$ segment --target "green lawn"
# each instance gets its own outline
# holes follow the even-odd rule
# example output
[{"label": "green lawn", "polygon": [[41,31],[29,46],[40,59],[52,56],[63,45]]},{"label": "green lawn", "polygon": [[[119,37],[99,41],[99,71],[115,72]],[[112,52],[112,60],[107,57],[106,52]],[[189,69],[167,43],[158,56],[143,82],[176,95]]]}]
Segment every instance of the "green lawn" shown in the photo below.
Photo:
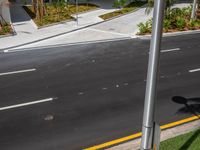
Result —
[{"label": "green lawn", "polygon": [[200,150],[200,129],[195,131],[194,131],[186,134],[175,137],[176,138],[169,139],[165,141],[161,142],[160,150]]},{"label": "green lawn", "polygon": [[136,2],[132,2],[120,10],[115,11],[110,13],[104,14],[100,16],[99,17],[105,20],[115,17],[121,15],[128,13],[135,10],[136,9],[144,5],[145,3],[146,5],[146,2],[138,1]]},{"label": "green lawn", "polygon": [[[60,6],[57,6],[57,8],[51,4],[46,4],[46,13],[42,20],[37,19],[36,16],[33,11],[33,7],[31,6],[23,6],[23,7],[29,15],[39,27],[40,26],[51,24],[54,23],[69,20],[74,18],[71,15],[76,13],[76,6],[74,5],[68,5],[68,7],[61,8]],[[80,13],[85,12],[99,8],[98,7],[98,6],[91,4],[79,4],[78,11]]]}]

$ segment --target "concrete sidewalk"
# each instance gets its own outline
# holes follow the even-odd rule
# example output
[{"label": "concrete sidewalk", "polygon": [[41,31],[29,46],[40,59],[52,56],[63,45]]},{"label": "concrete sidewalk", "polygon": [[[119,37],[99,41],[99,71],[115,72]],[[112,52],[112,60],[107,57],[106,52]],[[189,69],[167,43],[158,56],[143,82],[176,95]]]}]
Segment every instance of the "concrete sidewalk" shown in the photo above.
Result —
[{"label": "concrete sidewalk", "polygon": [[[36,29],[32,22],[27,14],[23,13],[25,11],[18,5],[13,13],[13,14],[20,13],[22,14],[16,16],[21,16],[21,21],[16,21],[16,18],[14,24],[17,34],[18,32],[17,36],[8,37],[0,39],[0,45],[1,49],[10,49],[29,48],[45,46],[45,47],[58,45],[71,44],[86,42],[92,42],[105,40],[109,40],[129,38],[134,38],[136,33],[139,31],[137,26],[140,22],[144,22],[151,18],[152,18],[153,11],[148,15],[145,14],[145,7],[141,8],[134,12],[128,14],[105,22],[101,18],[97,17],[102,14],[114,11],[117,9],[105,8],[106,9],[101,8],[101,9],[85,13],[79,15],[79,25],[77,26],[75,21],[72,21],[40,29]],[[191,5],[187,3],[180,3],[182,4],[177,4],[173,7],[185,7]]]},{"label": "concrete sidewalk", "polygon": [[56,36],[61,34],[70,32],[98,23],[103,21],[102,19],[98,17],[100,15],[111,12],[117,10],[115,9],[100,9],[84,13],[78,15],[78,27],[76,21],[72,21],[61,23],[56,25],[43,28],[39,29],[37,29],[34,23],[28,15],[21,6],[22,5],[14,3],[11,7],[11,16],[13,24],[14,27],[17,34],[16,36],[8,37],[0,39],[0,45],[1,49],[5,49],[10,47],[14,47],[20,45],[21,45],[35,41],[40,41],[40,40]]}]

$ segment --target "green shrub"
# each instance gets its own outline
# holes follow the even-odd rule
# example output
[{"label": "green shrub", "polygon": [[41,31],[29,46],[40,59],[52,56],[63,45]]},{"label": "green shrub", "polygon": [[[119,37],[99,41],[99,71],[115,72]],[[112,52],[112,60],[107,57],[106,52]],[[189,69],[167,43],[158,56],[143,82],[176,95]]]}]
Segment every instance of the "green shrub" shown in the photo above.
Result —
[{"label": "green shrub", "polygon": [[168,19],[164,19],[163,26],[164,30],[167,31],[171,28],[171,21]]},{"label": "green shrub", "polygon": [[140,23],[138,24],[139,30],[139,34],[143,35],[143,34],[147,33],[151,33],[152,24],[152,20],[149,20],[144,23]]},{"label": "green shrub", "polygon": [[181,17],[182,15],[182,10],[179,8],[174,8],[170,10],[169,15],[170,16],[166,16],[170,19],[176,19],[176,17]]},{"label": "green shrub", "polygon": [[186,22],[184,18],[179,17],[176,22],[176,27],[180,30],[184,30],[182,29],[186,26]]},{"label": "green shrub", "polygon": [[127,0],[115,0],[114,3],[113,7],[118,8],[124,7],[126,4]]},{"label": "green shrub", "polygon": [[[166,13],[165,11],[165,18],[163,24],[163,25],[164,32],[168,32],[170,28],[171,29],[174,31],[187,30],[189,29],[190,30],[200,29],[200,18],[198,18],[194,20],[190,20],[191,12],[191,5],[190,7],[182,8],[183,9],[178,8],[168,9]],[[150,22],[141,23],[137,26],[139,27],[139,33],[137,34],[143,34],[150,33],[152,25],[151,26],[152,21]]]},{"label": "green shrub", "polygon": [[194,30],[195,29],[196,21],[192,20],[191,20],[188,25],[189,25],[189,29]]},{"label": "green shrub", "polygon": [[183,18],[184,17],[189,16],[190,17],[192,11],[192,7],[190,6],[186,7],[185,7],[181,9],[182,11]]},{"label": "green shrub", "polygon": [[10,25],[6,23],[7,24],[3,24],[0,29],[0,35],[3,35],[11,33],[11,29]]},{"label": "green shrub", "polygon": [[188,28],[191,30],[195,30],[195,29],[200,27],[200,20],[190,20],[188,24]]},{"label": "green shrub", "polygon": [[10,31],[10,27],[8,26],[4,26],[3,29],[4,34],[5,33],[9,33]]}]

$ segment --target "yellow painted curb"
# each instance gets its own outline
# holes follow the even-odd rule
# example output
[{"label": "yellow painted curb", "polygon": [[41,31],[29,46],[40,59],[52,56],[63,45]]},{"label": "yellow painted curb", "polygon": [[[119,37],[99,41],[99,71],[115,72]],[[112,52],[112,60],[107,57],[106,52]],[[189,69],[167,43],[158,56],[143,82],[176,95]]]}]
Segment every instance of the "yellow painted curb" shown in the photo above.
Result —
[{"label": "yellow painted curb", "polygon": [[[86,150],[97,150],[105,148],[111,146],[125,142],[131,140],[141,137],[142,133],[140,132],[129,136],[123,137],[118,139],[103,143],[104,144],[98,144],[100,145],[93,146],[89,148],[83,149]],[[194,116],[184,119],[174,122],[164,125],[163,125],[160,127],[162,130],[171,128],[176,126],[181,125],[185,123],[191,122],[192,121],[200,119],[200,115],[196,116]]]}]

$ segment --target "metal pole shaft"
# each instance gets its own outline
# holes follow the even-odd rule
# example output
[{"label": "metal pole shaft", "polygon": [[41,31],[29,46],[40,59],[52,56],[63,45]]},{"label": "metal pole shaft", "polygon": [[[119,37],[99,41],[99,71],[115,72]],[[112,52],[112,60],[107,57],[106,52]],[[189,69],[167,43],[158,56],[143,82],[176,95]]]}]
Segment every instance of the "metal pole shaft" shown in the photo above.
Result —
[{"label": "metal pole shaft", "polygon": [[144,150],[148,150],[152,149],[153,137],[154,117],[154,105],[156,96],[157,82],[157,78],[159,62],[160,47],[161,43],[162,33],[163,24],[164,8],[164,0],[156,0],[154,4],[153,24],[152,31],[152,35],[150,47],[150,52],[148,66],[147,83],[146,87],[145,100],[143,118],[142,136],[141,149]]},{"label": "metal pole shaft", "polygon": [[194,20],[196,15],[197,1],[198,0],[193,0],[193,3],[191,16],[191,20]]}]

